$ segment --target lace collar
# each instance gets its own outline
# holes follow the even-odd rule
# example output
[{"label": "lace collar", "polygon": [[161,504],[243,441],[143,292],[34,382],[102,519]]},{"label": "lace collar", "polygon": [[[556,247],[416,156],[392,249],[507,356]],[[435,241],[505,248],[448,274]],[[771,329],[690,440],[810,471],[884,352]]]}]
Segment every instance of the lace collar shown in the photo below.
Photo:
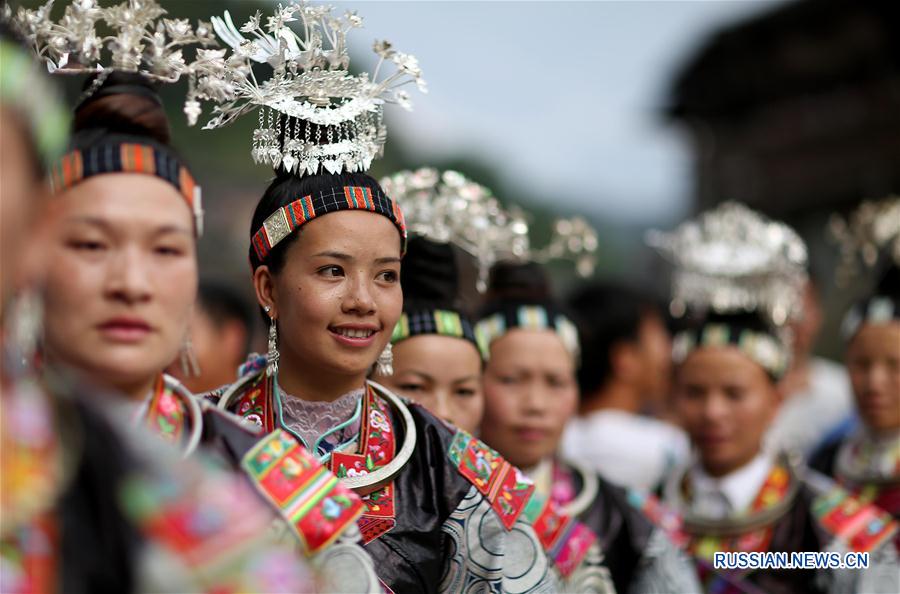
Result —
[{"label": "lace collar", "polygon": [[319,456],[326,456],[336,449],[341,449],[356,439],[359,433],[361,405],[364,388],[354,390],[330,402],[310,401],[288,394],[276,383],[275,387],[281,420],[281,425],[291,431],[309,451]]}]

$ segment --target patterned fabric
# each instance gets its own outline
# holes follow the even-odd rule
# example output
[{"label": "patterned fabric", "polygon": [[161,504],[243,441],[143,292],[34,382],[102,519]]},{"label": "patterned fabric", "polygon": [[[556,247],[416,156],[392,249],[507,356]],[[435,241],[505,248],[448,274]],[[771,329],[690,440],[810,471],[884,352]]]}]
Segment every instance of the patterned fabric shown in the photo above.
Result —
[{"label": "patterned fabric", "polygon": [[[150,473],[131,475],[122,486],[120,495],[123,510],[145,538],[143,553],[148,571],[144,572],[147,582],[140,585],[140,591],[234,592],[242,591],[267,592],[311,591],[313,582],[306,565],[292,549],[275,542],[269,529],[273,518],[270,512],[256,497],[243,477],[223,472],[204,462],[201,456],[187,461],[165,460],[166,464]],[[167,452],[153,448],[155,444],[145,444],[143,455],[156,455],[156,459],[164,458]]]},{"label": "patterned fabric", "polygon": [[563,313],[549,305],[527,304],[510,304],[503,306],[499,306],[483,314],[480,320],[475,326],[475,333],[483,356],[485,360],[489,358],[491,343],[504,335],[510,330],[516,328],[543,330],[551,330],[557,333],[568,351],[572,354],[577,362],[579,355],[579,342],[577,328]]},{"label": "patterned fabric", "polygon": [[167,443],[179,444],[190,430],[191,424],[201,420],[190,418],[190,410],[187,405],[172,388],[168,386],[161,373],[155,385],[147,407],[144,421],[149,429],[164,439]]},{"label": "patterned fabric", "polygon": [[[188,170],[173,153],[162,146],[138,142],[137,138],[131,141],[114,142],[110,140],[85,148],[72,151],[65,155],[51,167],[50,177],[54,192],[61,192],[93,176],[112,173],[140,173],[157,177],[171,184],[184,198],[192,212],[202,213],[201,190]],[[202,229],[198,228],[194,231],[199,235]]]},{"label": "patterned fabric", "polygon": [[311,195],[304,196],[277,210],[264,221],[263,225],[252,237],[252,245],[260,261],[264,261],[271,249],[298,228],[317,217],[330,213],[345,210],[367,210],[385,216],[394,223],[401,235],[401,253],[405,253],[407,237],[406,227],[400,207],[377,188],[346,186],[330,188]]},{"label": "patterned fabric", "polygon": [[0,592],[7,594],[37,594],[56,591],[60,558],[58,558],[59,534],[55,513],[49,512],[38,516],[25,525],[20,526],[11,534],[4,537],[0,546]]},{"label": "patterned fabric", "polygon": [[313,554],[333,543],[363,512],[363,504],[355,494],[341,485],[338,479],[312,457],[297,441],[284,431],[279,430],[269,434],[246,454],[241,464],[260,492],[278,508],[299,539],[306,553]]},{"label": "patterned fabric", "polygon": [[21,525],[52,508],[66,473],[64,450],[61,446],[57,427],[54,421],[54,404],[40,389],[36,381],[31,379],[24,379],[15,383],[3,385],[0,391],[0,473],[2,484],[0,491],[0,538],[11,534]]},{"label": "patterned fabric", "polygon": [[465,477],[486,497],[506,528],[510,529],[524,510],[534,490],[534,485],[521,471],[504,460],[497,452],[464,431],[458,431],[448,453],[450,460],[456,465],[459,472]]},{"label": "patterned fabric", "polygon": [[682,363],[694,349],[704,347],[734,346],[760,365],[774,378],[780,378],[786,370],[789,362],[789,350],[780,340],[770,334],[718,323],[708,323],[698,329],[679,332],[673,339],[673,358],[676,363]]},{"label": "patterned fabric", "polygon": [[393,331],[391,339],[392,345],[414,336],[432,334],[460,338],[470,341],[481,352],[471,321],[459,312],[440,309],[427,309],[404,312]]},{"label": "patterned fabric", "polygon": [[[671,541],[661,528],[652,528],[652,523],[627,502],[628,491],[613,487],[597,476],[598,485],[594,489],[594,499],[584,508],[578,500],[584,497],[587,477],[581,479],[581,491],[577,490],[575,477],[577,472],[583,475],[584,470],[578,470],[554,458],[547,473],[553,484],[547,486],[532,472],[539,491],[549,490],[551,502],[562,510],[574,503],[583,511],[572,512],[596,536],[615,585],[621,590],[624,584],[629,584],[628,591],[644,594],[686,593],[699,592],[700,588],[691,559]],[[640,536],[645,525],[650,530],[646,540]],[[615,497],[613,493],[621,493],[621,498]],[[572,585],[571,577],[566,583]]]},{"label": "patterned fabric", "polygon": [[862,504],[847,491],[836,484],[832,489],[822,494],[814,501],[812,511],[822,525],[838,542],[843,543],[848,550],[865,552],[874,550],[888,542],[897,534],[898,526],[887,513],[874,506]]},{"label": "patterned fabric", "polygon": [[449,558],[439,588],[440,592],[497,592],[548,593],[561,591],[558,579],[552,572],[535,534],[528,524],[516,523],[511,529],[502,523],[491,504],[474,485],[468,494],[441,529],[449,538]]},{"label": "patterned fabric", "polygon": [[543,547],[564,579],[568,579],[582,563],[591,547],[596,546],[597,538],[586,526],[561,512],[559,508],[550,500],[535,494],[530,499],[525,511],[525,515],[538,537]]},{"label": "patterned fabric", "polygon": [[[387,404],[377,396],[371,387],[367,387],[362,417],[365,421],[359,436],[359,453],[334,452],[331,457],[331,469],[339,478],[348,477],[363,476],[387,464],[394,458],[396,451],[396,433],[391,422]],[[363,499],[365,509],[358,523],[364,544],[368,543],[391,530],[395,525],[395,510],[396,506],[394,485],[389,483],[384,486],[364,495]]]},{"label": "patterned fabric", "polygon": [[39,71],[31,54],[18,45],[6,39],[0,39],[0,102],[5,108],[10,109],[23,118],[42,165],[47,167],[64,151],[68,135],[69,112],[60,100],[59,95],[46,78]]}]

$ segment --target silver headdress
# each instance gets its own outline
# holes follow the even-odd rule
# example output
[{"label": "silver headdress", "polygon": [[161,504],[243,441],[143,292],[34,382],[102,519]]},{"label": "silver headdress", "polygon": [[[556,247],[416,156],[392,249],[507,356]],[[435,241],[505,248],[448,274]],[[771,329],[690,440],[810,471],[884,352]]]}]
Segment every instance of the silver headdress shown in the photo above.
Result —
[{"label": "silver headdress", "polygon": [[574,259],[580,275],[588,276],[593,272],[594,258],[598,243],[596,231],[582,218],[558,219],[554,224],[554,234],[549,244],[540,250],[533,249],[530,241],[527,214],[517,207],[505,208],[489,189],[452,170],[440,172],[433,168],[421,168],[415,171],[402,171],[382,179],[379,185],[402,207],[408,231],[439,242],[453,243],[473,257],[477,262],[479,271],[478,290],[485,291],[490,268],[497,262],[503,260],[531,260],[544,262],[555,259]]},{"label": "silver headdress", "polygon": [[54,0],[50,0],[36,10],[19,8],[13,21],[15,26],[29,41],[38,57],[45,60],[49,71],[62,74],[95,73],[100,74],[84,95],[88,96],[100,87],[108,74],[115,70],[139,73],[152,80],[170,83],[192,73],[193,65],[186,62],[182,54],[183,47],[196,44],[202,46],[216,45],[211,24],[200,22],[195,30],[186,19],[159,18],[167,13],[155,0],[131,0],[112,6],[102,7],[94,0],[75,0],[65,8],[64,16],[58,22],[51,19]]},{"label": "silver headdress", "polygon": [[674,336],[672,354],[675,362],[681,364],[696,347],[736,346],[776,378],[781,377],[789,366],[791,337],[787,322],[800,314],[802,286],[806,281],[807,250],[801,238],[788,226],[768,219],[738,203],[728,202],[704,213],[695,220],[684,223],[671,233],[649,232],[646,242],[674,264],[671,311],[681,317],[688,309],[701,315],[756,312],[770,325],[770,331],[760,332],[749,328],[733,327],[724,322],[706,321],[700,328],[683,330]]},{"label": "silver headdress", "polygon": [[881,253],[887,253],[895,265],[900,267],[900,196],[892,196],[878,201],[865,201],[849,216],[849,221],[836,215],[830,221],[831,234],[840,243],[841,261],[838,267],[838,283],[843,285],[859,272],[858,265],[860,259],[867,268],[873,268],[878,262]]},{"label": "silver headdress", "polygon": [[[387,41],[374,42],[374,51],[380,58],[371,80],[367,73],[352,75],[348,70],[350,60],[345,39],[349,30],[362,27],[362,18],[349,11],[342,17],[332,15],[332,6],[314,6],[301,0],[285,6],[279,5],[262,26],[260,11],[238,29],[227,10],[222,18],[213,17],[212,23],[217,35],[233,49],[227,59],[224,51],[204,51],[202,72],[189,92],[185,110],[194,121],[200,113],[199,99],[216,102],[212,118],[203,129],[223,127],[253,109],[258,109],[259,124],[253,135],[252,157],[255,161],[303,175],[316,173],[320,167],[331,173],[367,170],[373,159],[381,153],[386,136],[383,114],[384,102],[394,102],[407,109],[411,106],[408,92],[399,87],[414,82],[423,93],[426,89],[416,57],[395,51]],[[254,62],[267,64],[273,70],[270,79],[259,82],[252,68]],[[384,62],[394,64],[394,72],[378,81]]]},{"label": "silver headdress", "polygon": [[703,214],[695,220],[684,223],[671,233],[650,231],[646,242],[674,264],[672,313],[680,317],[688,307],[702,312],[708,310],[725,314],[758,310],[775,326],[781,326],[800,313],[800,291],[806,279],[807,249],[801,238],[787,225],[770,220],[738,203],[727,202]]}]

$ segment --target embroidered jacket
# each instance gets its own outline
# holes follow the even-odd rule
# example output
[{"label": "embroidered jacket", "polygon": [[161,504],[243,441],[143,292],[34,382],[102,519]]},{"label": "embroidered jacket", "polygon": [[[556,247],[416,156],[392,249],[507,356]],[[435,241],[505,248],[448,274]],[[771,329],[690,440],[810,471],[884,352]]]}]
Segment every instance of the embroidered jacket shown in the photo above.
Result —
[{"label": "embroidered jacket", "polygon": [[[707,592],[791,594],[798,593],[897,592],[900,587],[900,567],[892,541],[899,527],[889,516],[874,506],[862,504],[845,490],[817,472],[794,466],[781,459],[771,470],[748,512],[720,520],[707,519],[689,512],[686,506],[690,493],[682,475],[670,482],[665,505],[651,495],[630,494],[631,502],[641,508],[652,521],[667,531],[674,542],[683,547],[693,556],[699,575]],[[738,551],[781,552],[827,551],[856,551],[870,553],[870,564],[867,570],[762,569],[758,570],[713,570],[713,553]]]},{"label": "embroidered jacket", "polygon": [[380,590],[371,559],[358,544],[361,536],[354,523],[363,512],[363,503],[357,495],[339,483],[338,479],[292,436],[284,432],[261,433],[234,415],[214,407],[206,400],[196,397],[173,378],[163,374],[141,412],[142,423],[167,442],[179,444],[186,457],[199,447],[207,455],[212,455],[234,469],[247,475],[261,496],[277,515],[273,533],[282,535],[284,540],[298,544],[294,549],[303,554],[320,575],[320,586],[327,590],[371,592]]},{"label": "embroidered jacket", "polygon": [[103,397],[74,387],[72,383],[55,381],[53,397],[36,387],[24,392],[19,385],[2,387],[2,474],[5,482],[2,515],[0,591],[14,593],[51,592],[61,589],[72,593],[185,591],[200,592],[251,591],[309,591],[315,584],[307,566],[289,549],[270,540],[267,528],[273,517],[242,480],[198,460],[181,461],[155,439],[120,431],[122,424],[97,406]]},{"label": "embroidered jacket", "polygon": [[881,447],[876,447],[867,440],[861,431],[843,439],[834,441],[823,446],[811,459],[810,466],[816,470],[832,478],[849,490],[861,501],[875,505],[891,514],[894,519],[900,519],[900,436]]},{"label": "embroidered jacket", "polygon": [[592,471],[576,464],[558,459],[551,459],[540,465],[547,473],[539,471],[533,475],[540,490],[548,490],[550,499],[560,507],[562,513],[574,516],[596,535],[617,591],[647,594],[673,592],[700,592],[700,587],[694,569],[688,557],[673,544],[663,529],[655,526],[641,511],[629,503],[627,491],[609,482]]},{"label": "embroidered jacket", "polygon": [[[615,591],[598,547],[572,522],[550,513],[543,516],[563,528],[554,557],[546,555],[526,510],[530,502],[537,508],[544,506],[539,498],[532,501],[533,484],[498,454],[464,432],[455,431],[420,406],[407,402],[370,381],[362,398],[360,431],[350,443],[340,446],[323,456],[333,472],[362,497],[365,504],[358,525],[384,587],[393,592],[438,592],[483,591],[559,592],[561,579],[581,593]],[[211,396],[219,406],[255,422],[267,432],[288,431],[281,421],[281,405],[274,381],[261,372],[246,376],[238,383]]]}]

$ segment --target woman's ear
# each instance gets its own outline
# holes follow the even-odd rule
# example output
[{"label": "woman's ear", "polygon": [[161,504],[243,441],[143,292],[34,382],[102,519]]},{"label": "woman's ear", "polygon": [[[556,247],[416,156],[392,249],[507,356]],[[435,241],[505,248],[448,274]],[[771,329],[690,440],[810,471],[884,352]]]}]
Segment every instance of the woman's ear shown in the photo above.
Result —
[{"label": "woman's ear", "polygon": [[277,319],[278,315],[277,304],[277,293],[273,276],[267,265],[262,265],[254,270],[253,277],[253,283],[258,303],[264,308],[268,308],[268,314],[273,319]]}]

